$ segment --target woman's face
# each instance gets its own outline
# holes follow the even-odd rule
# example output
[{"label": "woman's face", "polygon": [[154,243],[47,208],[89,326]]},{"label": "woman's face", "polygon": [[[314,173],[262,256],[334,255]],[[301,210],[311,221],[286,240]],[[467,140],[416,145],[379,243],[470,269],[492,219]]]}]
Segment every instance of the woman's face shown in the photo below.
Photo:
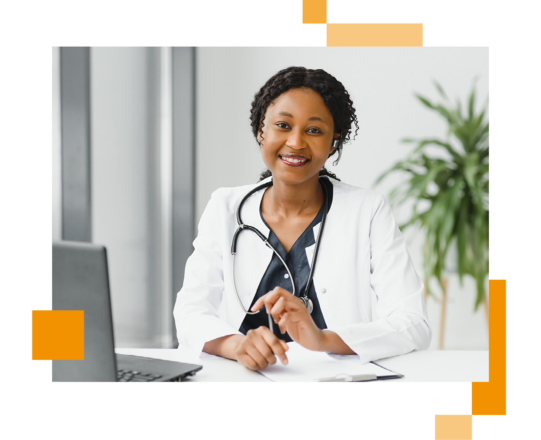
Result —
[{"label": "woman's face", "polygon": [[273,178],[292,184],[299,184],[317,177],[331,152],[335,149],[332,145],[333,139],[337,139],[339,135],[334,133],[334,121],[321,96],[313,90],[308,88],[295,88],[283,93],[270,104],[266,111],[262,133],[263,140],[260,133],[261,150],[263,161],[273,174]]}]

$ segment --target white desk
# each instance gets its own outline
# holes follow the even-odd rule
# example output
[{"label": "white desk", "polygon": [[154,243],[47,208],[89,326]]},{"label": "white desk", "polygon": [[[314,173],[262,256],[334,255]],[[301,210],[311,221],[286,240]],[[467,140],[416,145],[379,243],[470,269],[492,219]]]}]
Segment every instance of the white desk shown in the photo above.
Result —
[{"label": "white desk", "polygon": [[[392,380],[396,382],[481,382],[488,381],[488,351],[421,351],[376,361],[380,365],[404,375],[402,379]],[[269,380],[258,372],[250,370],[234,361],[203,353],[200,358],[185,348],[171,349],[119,349],[115,351],[120,354],[126,354],[202,365],[203,369],[187,380],[191,382],[268,382]]]}]

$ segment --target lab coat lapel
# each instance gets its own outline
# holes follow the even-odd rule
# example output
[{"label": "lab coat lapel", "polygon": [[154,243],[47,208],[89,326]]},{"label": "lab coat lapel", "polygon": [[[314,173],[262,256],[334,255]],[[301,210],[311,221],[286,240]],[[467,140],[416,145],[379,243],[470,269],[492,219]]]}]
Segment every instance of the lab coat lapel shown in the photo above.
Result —
[{"label": "lab coat lapel", "polygon": [[[313,275],[313,284],[325,319],[333,321],[334,314],[336,307],[336,303],[334,299],[336,293],[344,289],[340,284],[340,276],[337,276],[337,269],[334,261],[341,251],[340,246],[340,240],[337,234],[343,234],[347,232],[341,230],[340,220],[345,208],[344,204],[343,195],[339,184],[336,184],[330,179],[333,184],[333,199],[331,207],[327,215],[325,226],[323,231],[321,237],[316,265]],[[309,264],[311,268],[316,244],[314,244],[306,248],[306,253]],[[316,242],[321,225],[319,222],[313,229],[314,237],[314,241]]]},{"label": "lab coat lapel", "polygon": [[[313,227],[314,240],[314,244],[305,248],[305,250],[307,258],[310,268],[312,267],[312,263],[313,257],[315,250],[316,243],[320,227],[320,223],[317,224],[317,225]],[[317,266],[317,261],[316,264]]]},{"label": "lab coat lapel", "polygon": [[[334,223],[336,219],[340,217],[343,211],[343,205],[341,195],[341,189],[339,185],[331,179],[327,179],[333,187],[333,199],[331,207],[327,215],[325,227],[322,236],[322,245],[324,241],[327,246],[332,246],[334,242],[332,238],[333,232],[337,232],[333,228],[332,223]],[[314,244],[306,248],[305,249],[310,268],[312,267],[312,261],[316,246],[319,232],[321,227],[321,222],[313,226]],[[322,249],[320,244],[318,258],[316,264],[317,268],[316,269],[320,267],[320,263],[322,256]],[[315,281],[315,272],[314,273],[314,283]]]},{"label": "lab coat lapel", "polygon": [[[327,292],[331,286],[333,279],[329,269],[330,256],[336,252],[333,245],[333,217],[330,212],[336,207],[333,199],[333,205],[331,210],[327,216],[325,227],[322,234],[316,263],[316,267],[313,274],[313,284],[323,312],[325,311],[324,303],[326,303],[324,294],[322,296],[322,291]],[[316,243],[306,249],[306,253],[310,267],[312,267],[312,262],[315,250],[316,244]],[[320,223],[313,228],[314,239],[316,242],[320,228]]]},{"label": "lab coat lapel", "polygon": [[[235,277],[237,285],[237,290],[245,308],[248,308],[255,295],[261,280],[272,258],[272,251],[254,232],[247,230],[243,230],[238,237],[235,273]],[[244,224],[255,227],[267,238],[269,237],[269,229],[262,220],[260,213],[260,205],[265,190],[261,190],[249,197],[245,202],[242,208],[241,217]]]}]

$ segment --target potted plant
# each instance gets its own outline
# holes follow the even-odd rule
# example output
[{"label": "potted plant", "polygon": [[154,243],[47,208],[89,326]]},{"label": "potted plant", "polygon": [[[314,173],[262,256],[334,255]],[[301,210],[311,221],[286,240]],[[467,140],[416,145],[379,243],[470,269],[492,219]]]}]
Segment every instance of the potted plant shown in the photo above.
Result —
[{"label": "potted plant", "polygon": [[[474,110],[476,94],[473,86],[464,113],[460,101],[452,105],[441,86],[435,83],[444,102],[436,104],[417,94],[418,101],[445,119],[448,125],[448,132],[445,139],[430,138],[426,139],[404,139],[403,142],[417,144],[407,158],[398,162],[377,179],[376,184],[392,172],[401,171],[408,177],[388,194],[392,204],[399,205],[407,201],[414,203],[411,218],[404,224],[400,226],[401,230],[415,224],[424,231],[426,237],[423,249],[423,262],[427,292],[431,294],[427,281],[435,277],[445,293],[446,281],[443,276],[446,257],[452,243],[456,243],[456,266],[461,285],[464,275],[470,275],[476,280],[477,292],[474,305],[475,311],[485,298],[485,284],[488,273],[488,255],[489,125],[486,116],[487,101],[479,113]],[[435,148],[444,152],[436,157],[428,153]]]}]

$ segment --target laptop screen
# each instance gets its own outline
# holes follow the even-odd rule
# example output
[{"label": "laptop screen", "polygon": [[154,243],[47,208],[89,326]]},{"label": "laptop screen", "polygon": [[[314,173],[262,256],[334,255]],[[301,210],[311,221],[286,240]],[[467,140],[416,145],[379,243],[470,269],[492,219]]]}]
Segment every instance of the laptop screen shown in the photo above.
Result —
[{"label": "laptop screen", "polygon": [[52,273],[53,291],[53,310],[84,310],[84,360],[65,361],[53,361],[52,365],[53,381],[116,381],[116,362],[114,350],[114,339],[106,251],[104,247],[85,243],[64,241],[62,242],[53,242],[53,269]]}]

